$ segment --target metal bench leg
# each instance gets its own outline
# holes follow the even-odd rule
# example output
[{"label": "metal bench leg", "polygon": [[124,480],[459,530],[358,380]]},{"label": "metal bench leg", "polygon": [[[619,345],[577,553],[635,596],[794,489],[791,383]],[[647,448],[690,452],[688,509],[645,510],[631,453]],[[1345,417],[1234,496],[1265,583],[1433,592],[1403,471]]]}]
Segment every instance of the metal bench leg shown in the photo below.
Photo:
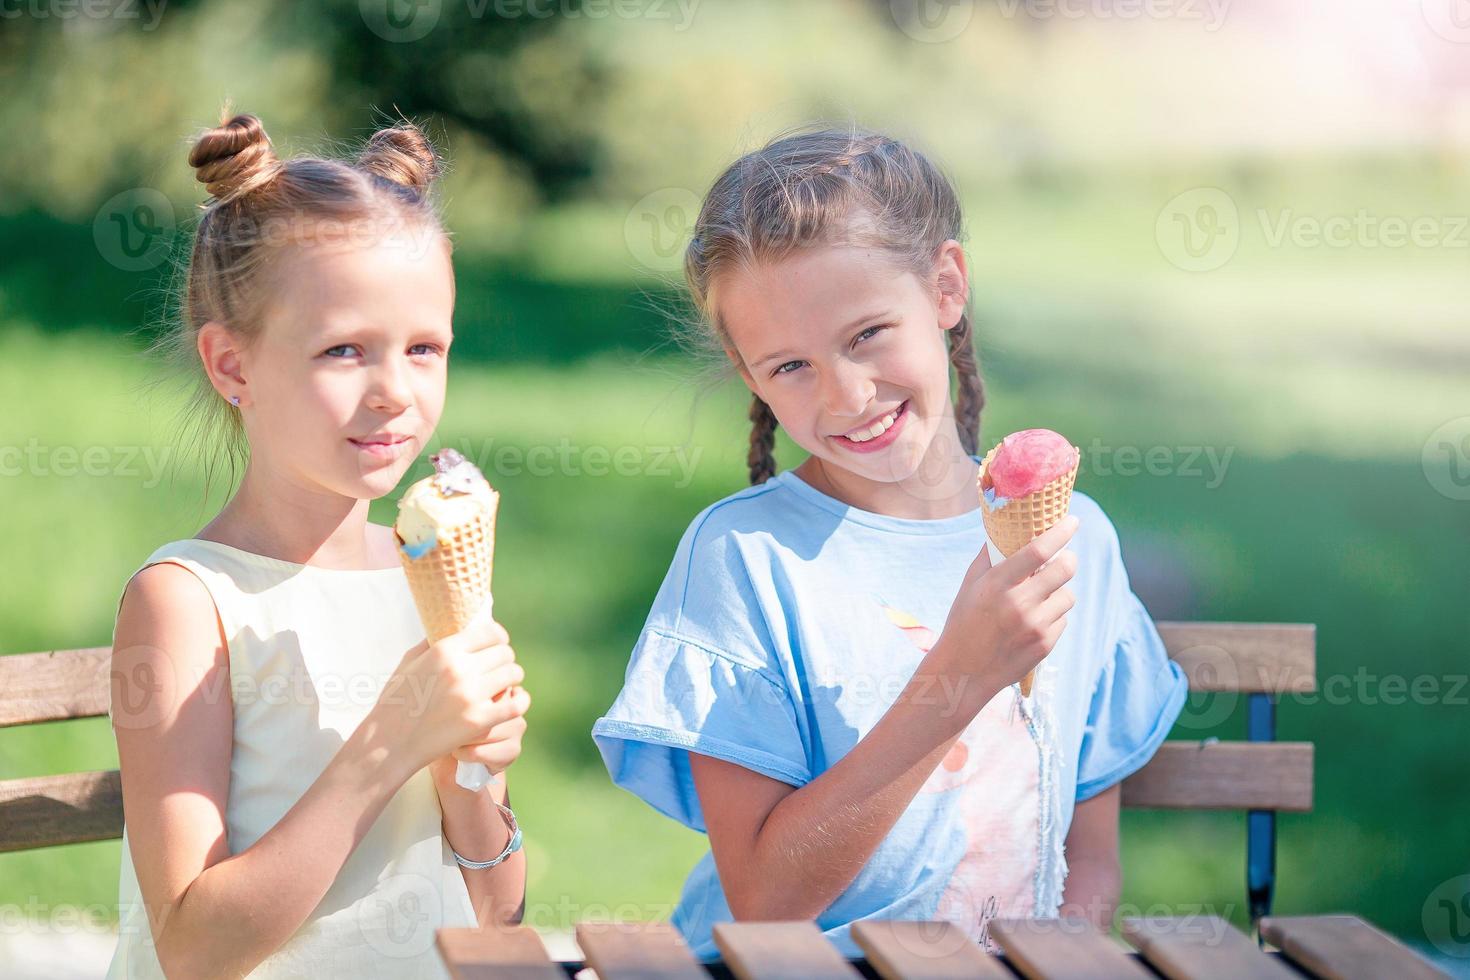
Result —
[{"label": "metal bench leg", "polygon": [[[1251,926],[1259,941],[1258,923],[1261,918],[1270,914],[1274,892],[1276,872],[1276,815],[1274,810],[1249,810],[1247,817],[1247,892]],[[1248,698],[1247,740],[1251,742],[1268,742],[1276,740],[1275,695],[1264,693],[1251,693]]]}]

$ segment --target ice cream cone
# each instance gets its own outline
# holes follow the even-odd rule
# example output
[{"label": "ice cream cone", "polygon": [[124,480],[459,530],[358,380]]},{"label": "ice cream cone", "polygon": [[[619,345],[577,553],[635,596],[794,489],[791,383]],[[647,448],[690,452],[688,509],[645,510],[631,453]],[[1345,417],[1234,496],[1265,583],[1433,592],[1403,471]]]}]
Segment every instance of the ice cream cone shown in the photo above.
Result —
[{"label": "ice cream cone", "polygon": [[416,606],[430,642],[435,642],[461,630],[486,609],[491,597],[497,494],[489,506],[457,526],[440,528],[437,545],[416,559],[400,548],[399,553]]},{"label": "ice cream cone", "polygon": [[[1000,446],[996,445],[982,460],[979,475],[980,498],[983,520],[990,543],[1003,559],[1011,556],[1066,515],[1080,460],[1080,450],[1077,450],[1077,460],[1068,471],[1056,477],[1034,492],[996,504],[986,496],[986,470]],[[1021,694],[1030,697],[1035,673],[1032,669],[1021,681]]]},{"label": "ice cream cone", "polygon": [[[494,543],[499,497],[472,463],[450,448],[431,457],[436,473],[412,485],[399,502],[399,516],[395,524],[399,554],[417,611],[431,644],[462,630],[478,617],[491,615]],[[494,780],[484,764],[459,761],[455,772],[457,784],[476,792]]]}]

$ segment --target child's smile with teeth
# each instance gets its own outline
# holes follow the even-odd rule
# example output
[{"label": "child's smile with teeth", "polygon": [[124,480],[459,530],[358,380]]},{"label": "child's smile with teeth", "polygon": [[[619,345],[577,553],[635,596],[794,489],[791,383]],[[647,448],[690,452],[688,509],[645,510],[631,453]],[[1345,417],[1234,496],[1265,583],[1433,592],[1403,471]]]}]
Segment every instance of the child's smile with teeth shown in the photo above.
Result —
[{"label": "child's smile with teeth", "polygon": [[906,402],[870,425],[845,434],[839,437],[857,443],[865,443],[877,438],[887,432],[904,412],[907,406]]}]

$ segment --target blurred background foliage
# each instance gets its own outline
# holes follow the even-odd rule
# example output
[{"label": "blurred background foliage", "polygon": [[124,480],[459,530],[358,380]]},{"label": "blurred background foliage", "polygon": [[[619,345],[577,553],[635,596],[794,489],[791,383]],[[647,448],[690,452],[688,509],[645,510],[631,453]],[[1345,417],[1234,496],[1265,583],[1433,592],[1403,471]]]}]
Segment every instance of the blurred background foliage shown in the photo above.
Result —
[{"label": "blurred background foliage", "polygon": [[[1470,805],[1464,760],[1467,661],[1465,543],[1470,537],[1470,230],[1470,38],[1429,1],[1169,2],[1157,4],[994,2],[626,2],[172,0],[162,7],[108,1],[86,9],[33,0],[0,22],[0,447],[39,447],[41,461],[0,477],[0,499],[12,517],[0,611],[0,652],[106,644],[122,583],[154,546],[195,532],[224,498],[205,499],[196,462],[173,454],[178,400],[142,356],[202,195],[184,161],[191,134],[215,121],[224,98],[262,118],[282,153],[340,151],[400,113],[425,124],[451,160],[441,199],[456,240],[459,299],[451,400],[440,440],[472,450],[506,495],[496,607],[515,637],[538,701],[516,792],[533,859],[529,922],[557,929],[598,914],[665,916],[703,842],[609,785],[586,732],[617,691],[629,649],[687,520],[743,483],[744,401],[733,386],[707,388],[669,338],[683,237],[702,191],[725,163],[787,127],[816,121],[881,128],[930,151],[953,177],[967,205],[975,313],[989,394],[982,443],[1021,426],[1057,427],[1089,451],[1079,483],[1117,523],[1135,586],[1156,617],[1318,623],[1320,676],[1346,695],[1284,700],[1280,736],[1317,742],[1317,808],[1281,819],[1279,912],[1359,911],[1425,947],[1444,932],[1429,897],[1470,868],[1470,847],[1457,819]],[[1178,912],[1203,904],[1243,922],[1243,820],[1234,815],[1126,814],[1126,902]],[[105,920],[116,897],[117,842],[0,856],[0,903],[85,904]],[[0,778],[116,765],[104,720],[0,732]],[[496,451],[639,447],[646,469],[636,476],[513,473]],[[136,449],[138,474],[65,475],[56,447]],[[1175,737],[1241,734],[1244,706],[1196,696]],[[1226,222],[1235,243],[1200,259],[1173,229],[1177,220]],[[1386,677],[1436,679],[1436,697],[1394,701]],[[1160,447],[1170,461],[1162,472],[1126,471],[1125,453]],[[139,262],[117,240],[131,229],[169,246]],[[1424,237],[1393,245],[1390,222],[1428,221]],[[690,465],[652,473],[664,449]]]}]

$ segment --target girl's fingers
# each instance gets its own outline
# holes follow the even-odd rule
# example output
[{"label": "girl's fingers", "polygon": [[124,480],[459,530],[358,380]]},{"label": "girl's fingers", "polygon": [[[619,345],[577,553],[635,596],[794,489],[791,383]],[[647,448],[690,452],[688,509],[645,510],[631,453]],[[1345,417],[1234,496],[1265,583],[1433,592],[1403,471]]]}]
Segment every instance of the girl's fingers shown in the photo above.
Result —
[{"label": "girl's fingers", "polygon": [[[476,724],[483,730],[488,730],[500,724],[523,715],[530,705],[530,696],[521,689],[512,687],[512,684],[518,684],[521,678],[517,677],[515,681],[502,684],[494,689],[496,694],[501,694],[508,686],[512,689],[507,696],[496,698],[488,697],[478,705],[472,716]],[[510,665],[518,670],[520,665]]]},{"label": "girl's fingers", "polygon": [[1078,559],[1075,552],[1064,549],[1017,587],[1020,595],[1027,601],[1041,601],[1051,595],[1073,578],[1077,569]]},{"label": "girl's fingers", "polygon": [[1059,588],[1044,600],[1040,604],[1035,611],[1036,621],[1040,623],[1051,624],[1066,615],[1075,606],[1075,596],[1069,589]]},{"label": "girl's fingers", "polygon": [[503,771],[519,756],[521,748],[519,742],[504,741],[495,743],[463,746],[452,751],[452,755],[456,760],[464,762],[478,762],[495,772]]},{"label": "girl's fingers", "polygon": [[1067,624],[1067,619],[1064,614],[1062,617],[1056,620],[1046,632],[1043,642],[1048,652],[1053,649],[1064,631]]},{"label": "girl's fingers", "polygon": [[525,674],[521,665],[512,661],[503,664],[481,674],[480,683],[487,689],[491,696],[496,695],[510,687],[520,684],[524,680]]},{"label": "girl's fingers", "polygon": [[979,554],[966,573],[966,580],[977,580],[992,568],[993,564],[988,542],[983,545]]},{"label": "girl's fingers", "polygon": [[514,650],[508,645],[500,644],[477,651],[472,651],[464,654],[472,668],[483,673],[495,670],[513,662],[515,658]]},{"label": "girl's fingers", "polygon": [[439,642],[444,648],[454,653],[472,652],[480,653],[490,648],[508,643],[508,635],[502,626],[491,619],[484,617],[480,617],[473,620],[460,631],[445,638]]},{"label": "girl's fingers", "polygon": [[995,567],[1001,578],[1001,586],[1008,588],[1023,582],[1063,548],[1073,535],[1079,524],[1079,518],[1069,514],[1018,551]]},{"label": "girl's fingers", "polygon": [[495,725],[480,738],[467,743],[460,748],[472,748],[478,745],[485,745],[520,738],[528,728],[527,723],[524,717],[518,716]]}]

